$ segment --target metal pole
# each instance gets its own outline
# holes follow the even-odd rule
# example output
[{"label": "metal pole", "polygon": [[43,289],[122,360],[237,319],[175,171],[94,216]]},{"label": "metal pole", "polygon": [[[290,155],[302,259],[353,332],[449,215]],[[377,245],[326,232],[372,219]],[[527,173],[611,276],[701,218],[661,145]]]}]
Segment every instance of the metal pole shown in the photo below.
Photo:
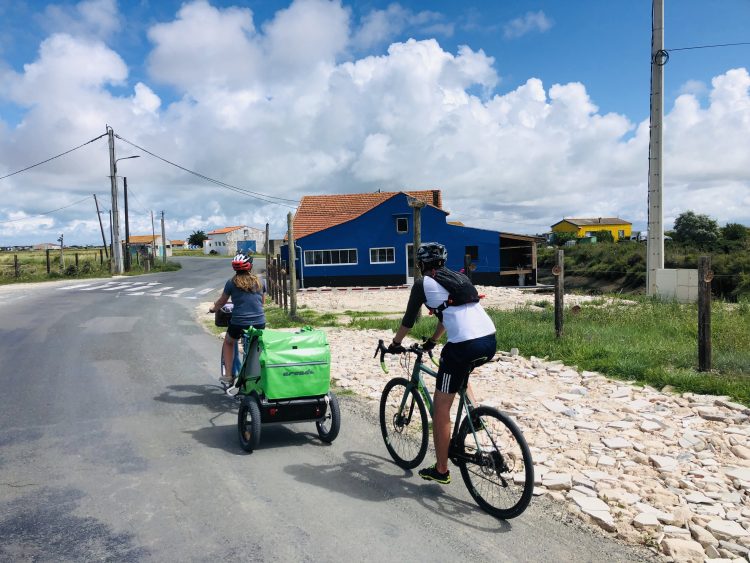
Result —
[{"label": "metal pole", "polygon": [[166,253],[166,242],[165,231],[164,210],[161,213],[161,227],[162,249],[162,260],[165,264],[167,260]]},{"label": "metal pole", "polygon": [[127,179],[126,177],[123,177],[124,189],[124,200],[125,222],[125,270],[130,272],[131,266],[131,261],[129,241],[129,223],[128,202]]},{"label": "metal pole", "polygon": [[112,210],[112,274],[121,274],[123,270],[122,248],[120,243],[119,226],[118,190],[116,176],[116,164],[114,138],[114,133],[112,128],[107,126],[110,160],[110,167]]},{"label": "metal pole", "polygon": [[103,248],[108,259],[109,257],[108,251],[107,249],[107,245],[100,214],[98,203],[96,196],[96,194],[93,194],[94,199],[97,212],[97,216],[99,221],[100,227],[103,243]]},{"label": "metal pole", "polygon": [[656,271],[664,268],[664,254],[662,194],[663,178],[662,174],[663,100],[663,67],[669,55],[664,50],[664,13],[663,0],[653,0],[652,9],[651,85],[650,114],[649,170],[648,179],[648,227],[647,250],[647,295],[656,295]]},{"label": "metal pole", "polygon": [[296,258],[296,253],[293,224],[293,218],[291,212],[288,212],[287,218],[288,224],[288,233],[289,265],[288,269],[290,281],[290,317],[296,317],[296,296],[297,292],[296,271],[296,266],[295,262]]},{"label": "metal pole", "polygon": [[709,256],[700,256],[699,263],[698,322],[698,339],[699,371],[705,372],[711,370],[712,360],[711,323],[711,282],[713,278],[713,273],[711,270],[711,261]]},{"label": "metal pole", "polygon": [[109,219],[110,241],[110,268],[112,268],[112,261],[114,260],[113,237],[112,211],[110,208],[109,213]]}]

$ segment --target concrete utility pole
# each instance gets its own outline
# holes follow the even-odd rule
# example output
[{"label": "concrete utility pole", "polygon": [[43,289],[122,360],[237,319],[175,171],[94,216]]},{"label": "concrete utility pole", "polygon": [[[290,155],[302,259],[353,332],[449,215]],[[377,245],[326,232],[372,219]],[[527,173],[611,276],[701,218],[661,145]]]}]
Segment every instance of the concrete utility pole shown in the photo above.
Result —
[{"label": "concrete utility pole", "polygon": [[421,243],[421,210],[426,205],[423,201],[410,197],[408,200],[408,205],[413,208],[413,217],[414,231],[412,256],[414,267],[414,277],[415,281],[421,278],[422,275],[417,264],[417,252]]},{"label": "concrete utility pole", "polygon": [[119,227],[118,190],[116,176],[116,164],[114,138],[114,133],[112,127],[106,126],[108,138],[110,161],[110,167],[112,210],[112,274],[122,274],[123,270],[123,263],[122,250],[120,242]]},{"label": "concrete utility pole", "polygon": [[165,224],[164,217],[164,210],[161,213],[161,226],[162,248],[162,260],[165,264],[167,260],[166,249]]},{"label": "concrete utility pole", "polygon": [[59,240],[60,244],[60,250],[61,254],[60,263],[61,270],[64,270],[65,266],[64,261],[64,256],[63,252],[64,244],[64,234],[61,234],[58,240]]},{"label": "concrete utility pole", "polygon": [[662,172],[663,67],[667,62],[668,54],[664,49],[664,13],[663,0],[653,0],[652,9],[651,85],[650,112],[649,174],[648,179],[648,227],[647,250],[647,295],[656,295],[656,271],[664,268],[664,244],[662,194],[663,179]]}]

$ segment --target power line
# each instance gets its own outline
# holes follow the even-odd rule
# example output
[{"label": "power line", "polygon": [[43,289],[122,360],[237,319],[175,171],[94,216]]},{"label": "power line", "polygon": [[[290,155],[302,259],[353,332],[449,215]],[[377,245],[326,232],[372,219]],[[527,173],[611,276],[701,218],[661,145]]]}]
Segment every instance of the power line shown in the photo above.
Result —
[{"label": "power line", "polygon": [[0,176],[0,180],[4,179],[28,170],[37,166],[44,164],[81,148],[86,145],[91,143],[107,135],[105,133],[78,146],[45,160],[16,171],[1,177]]},{"label": "power line", "polygon": [[694,46],[688,47],[676,48],[664,49],[667,51],[675,51],[690,50],[712,48],[735,46],[750,45],[750,42],[739,42],[735,43],[718,44],[708,45]]},{"label": "power line", "polygon": [[255,192],[226,183],[207,176],[184,167],[158,155],[136,144],[131,142],[116,134],[115,137],[132,146],[164,162],[200,178],[235,192],[255,198],[265,202],[280,205],[294,209],[297,207],[282,202],[298,203],[298,200],[283,198]]},{"label": "power line", "polygon": [[76,205],[88,200],[89,195],[87,197],[75,202],[65,206],[45,212],[35,215],[31,215],[23,218],[3,221],[0,221],[0,224],[12,223],[31,219],[47,215]]}]

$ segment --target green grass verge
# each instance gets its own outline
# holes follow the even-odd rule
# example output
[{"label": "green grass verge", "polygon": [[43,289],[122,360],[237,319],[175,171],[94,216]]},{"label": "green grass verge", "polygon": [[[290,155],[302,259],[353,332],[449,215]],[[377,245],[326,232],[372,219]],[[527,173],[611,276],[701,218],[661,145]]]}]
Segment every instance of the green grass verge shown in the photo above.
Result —
[{"label": "green grass verge", "polygon": [[602,306],[583,305],[578,315],[565,310],[563,337],[555,337],[553,308],[539,311],[520,309],[513,311],[489,311],[497,328],[499,348],[507,350],[515,346],[523,356],[547,357],[584,370],[596,371],[611,377],[635,381],[659,388],[669,385],[680,391],[729,396],[750,405],[750,313],[747,307],[738,307],[716,302],[712,310],[712,372],[698,372],[697,306],[661,302],[644,298],[635,306]]}]

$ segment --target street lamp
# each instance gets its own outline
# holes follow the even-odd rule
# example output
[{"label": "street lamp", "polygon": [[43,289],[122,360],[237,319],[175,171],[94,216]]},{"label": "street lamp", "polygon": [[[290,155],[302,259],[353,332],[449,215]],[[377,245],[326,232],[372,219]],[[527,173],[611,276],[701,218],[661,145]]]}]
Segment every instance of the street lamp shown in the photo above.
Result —
[{"label": "street lamp", "polygon": [[[113,263],[113,273],[120,274],[123,272],[123,265],[122,248],[120,243],[119,228],[119,210],[117,190],[117,162],[121,160],[139,158],[139,154],[111,160],[112,166],[112,227],[113,235],[112,239]],[[114,141],[111,137],[110,152],[112,157],[114,157]]]}]

